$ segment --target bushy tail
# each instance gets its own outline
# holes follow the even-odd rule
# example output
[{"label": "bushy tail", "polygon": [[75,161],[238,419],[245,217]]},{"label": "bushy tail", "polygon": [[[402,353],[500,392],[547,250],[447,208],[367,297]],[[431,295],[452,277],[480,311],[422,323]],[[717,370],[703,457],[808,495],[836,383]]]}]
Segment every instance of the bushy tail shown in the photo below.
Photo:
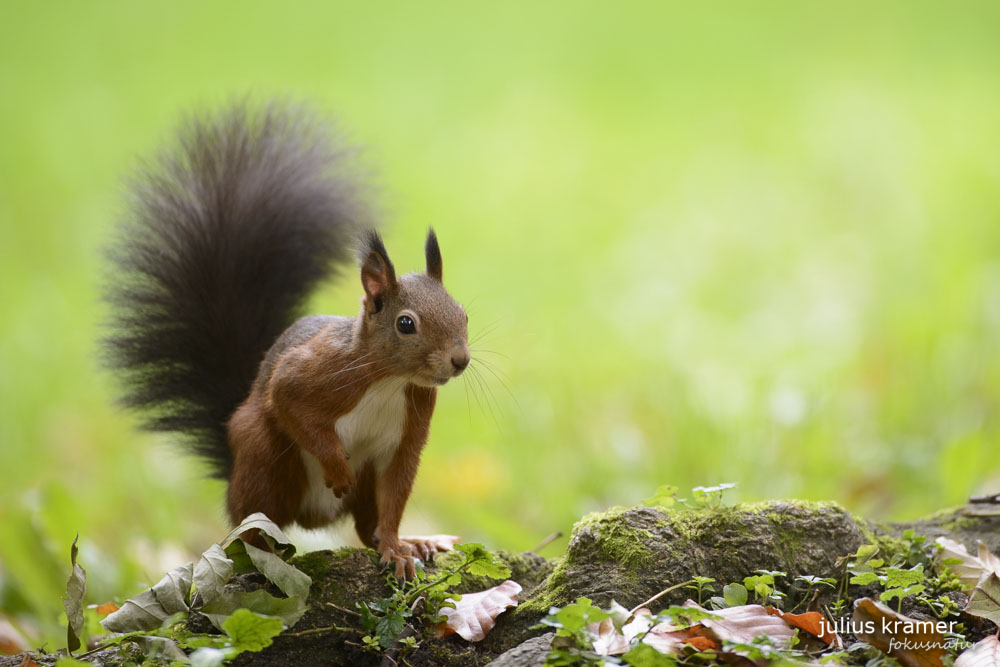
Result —
[{"label": "bushy tail", "polygon": [[120,370],[125,383],[124,404],[143,412],[145,428],[185,434],[194,452],[212,462],[215,476],[228,478],[232,463],[226,437],[226,421],[248,394],[265,351],[297,316],[311,290],[348,259],[358,229],[372,225],[361,182],[353,170],[354,153],[337,144],[324,124],[305,108],[273,102],[265,105],[236,103],[214,117],[191,117],[182,127],[175,145],[142,169],[132,183],[129,215],[111,252],[114,270],[106,293],[113,306],[112,333],[105,341],[109,365]]}]

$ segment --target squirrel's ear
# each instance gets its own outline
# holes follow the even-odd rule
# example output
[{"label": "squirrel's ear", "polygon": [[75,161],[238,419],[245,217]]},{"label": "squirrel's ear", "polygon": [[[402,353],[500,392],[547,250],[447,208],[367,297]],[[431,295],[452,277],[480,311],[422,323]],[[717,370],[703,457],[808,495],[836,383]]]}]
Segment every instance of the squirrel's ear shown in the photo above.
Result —
[{"label": "squirrel's ear", "polygon": [[426,274],[431,277],[439,281],[443,281],[442,264],[442,259],[436,235],[433,228],[429,229],[425,245],[426,269]]},{"label": "squirrel's ear", "polygon": [[396,288],[396,279],[393,265],[377,232],[369,231],[363,240],[360,253],[361,263],[361,277],[366,296],[364,301],[366,310],[370,315],[379,312],[382,308],[384,296]]}]

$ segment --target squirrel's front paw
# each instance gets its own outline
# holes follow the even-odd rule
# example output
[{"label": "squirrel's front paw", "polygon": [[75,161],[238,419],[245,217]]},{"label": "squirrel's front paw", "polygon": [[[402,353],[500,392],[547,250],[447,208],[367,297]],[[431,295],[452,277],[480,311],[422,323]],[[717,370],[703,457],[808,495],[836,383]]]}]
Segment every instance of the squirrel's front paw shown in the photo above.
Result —
[{"label": "squirrel's front paw", "polygon": [[396,543],[380,550],[381,558],[381,563],[383,566],[394,567],[394,573],[396,578],[400,580],[415,578],[415,566],[414,559],[410,546],[401,542]]},{"label": "squirrel's front paw", "polygon": [[355,482],[355,476],[353,471],[346,461],[338,461],[336,464],[327,466],[324,470],[324,480],[327,487],[331,488],[335,496],[339,498],[347,494]]}]

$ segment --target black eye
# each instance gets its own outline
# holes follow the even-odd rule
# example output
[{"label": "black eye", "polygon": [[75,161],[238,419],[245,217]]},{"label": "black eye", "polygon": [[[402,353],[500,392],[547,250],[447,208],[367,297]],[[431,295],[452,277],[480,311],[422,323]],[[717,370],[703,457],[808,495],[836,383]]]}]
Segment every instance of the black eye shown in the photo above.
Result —
[{"label": "black eye", "polygon": [[403,334],[411,334],[416,333],[416,329],[415,324],[412,318],[406,315],[403,315],[397,318],[396,325],[398,331]]}]

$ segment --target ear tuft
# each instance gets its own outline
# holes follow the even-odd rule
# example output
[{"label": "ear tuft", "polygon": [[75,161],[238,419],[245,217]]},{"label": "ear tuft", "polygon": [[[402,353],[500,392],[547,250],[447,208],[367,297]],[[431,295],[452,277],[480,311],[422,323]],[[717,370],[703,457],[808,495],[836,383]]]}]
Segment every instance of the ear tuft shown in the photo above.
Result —
[{"label": "ear tuft", "polygon": [[426,270],[427,275],[441,282],[443,279],[443,270],[442,259],[436,235],[433,228],[429,228],[425,246]]},{"label": "ear tuft", "polygon": [[377,313],[382,309],[383,299],[386,294],[396,289],[396,280],[394,267],[388,255],[381,238],[375,230],[369,230],[363,238],[359,250],[359,257],[361,264],[361,279],[366,294],[365,307],[369,314]]}]

